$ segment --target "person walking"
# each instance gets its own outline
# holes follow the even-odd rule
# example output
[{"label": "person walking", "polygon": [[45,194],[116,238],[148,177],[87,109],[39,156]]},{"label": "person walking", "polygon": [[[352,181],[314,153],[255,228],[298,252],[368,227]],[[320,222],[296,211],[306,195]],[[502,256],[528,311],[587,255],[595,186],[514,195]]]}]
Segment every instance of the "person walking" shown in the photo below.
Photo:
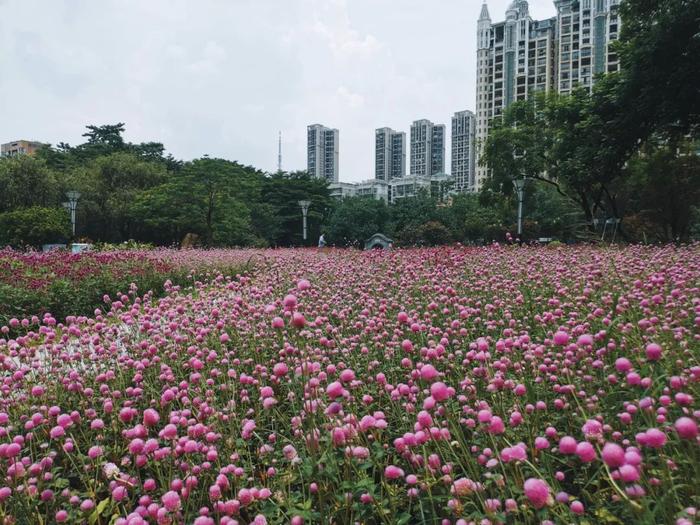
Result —
[{"label": "person walking", "polygon": [[318,248],[325,248],[326,244],[325,237],[324,233],[321,233],[321,234],[318,241]]}]

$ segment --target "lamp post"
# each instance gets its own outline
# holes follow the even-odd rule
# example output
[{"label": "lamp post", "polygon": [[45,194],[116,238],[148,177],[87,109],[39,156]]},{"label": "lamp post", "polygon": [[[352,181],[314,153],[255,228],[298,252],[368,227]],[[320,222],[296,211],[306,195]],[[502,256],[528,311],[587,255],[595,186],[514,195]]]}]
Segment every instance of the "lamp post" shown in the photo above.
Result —
[{"label": "lamp post", "polygon": [[75,237],[76,229],[76,214],[77,202],[81,195],[78,191],[67,191],[66,195],[68,199],[67,206],[70,212],[71,218],[72,232],[72,236]]},{"label": "lamp post", "polygon": [[301,207],[303,218],[303,240],[306,241],[307,239],[307,216],[311,201],[307,200],[301,200],[297,202]]},{"label": "lamp post", "polygon": [[512,180],[517,193],[518,199],[518,213],[517,232],[519,239],[519,243],[522,244],[522,214],[523,210],[524,190],[526,178]]}]

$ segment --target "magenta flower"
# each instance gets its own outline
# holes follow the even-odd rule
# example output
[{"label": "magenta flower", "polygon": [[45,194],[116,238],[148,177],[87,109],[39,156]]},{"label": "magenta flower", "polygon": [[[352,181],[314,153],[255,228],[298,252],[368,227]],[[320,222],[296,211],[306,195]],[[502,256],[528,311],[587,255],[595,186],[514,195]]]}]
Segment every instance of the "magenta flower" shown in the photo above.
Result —
[{"label": "magenta flower", "polygon": [[539,509],[546,506],[551,496],[550,493],[550,489],[547,483],[540,479],[534,478],[530,478],[525,481],[523,488],[525,495],[535,508]]}]

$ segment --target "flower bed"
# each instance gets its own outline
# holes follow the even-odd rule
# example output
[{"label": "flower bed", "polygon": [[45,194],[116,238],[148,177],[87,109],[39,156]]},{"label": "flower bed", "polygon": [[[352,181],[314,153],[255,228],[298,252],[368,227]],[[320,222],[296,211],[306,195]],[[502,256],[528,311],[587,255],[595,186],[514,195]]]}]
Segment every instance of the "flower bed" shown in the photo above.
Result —
[{"label": "flower bed", "polygon": [[144,292],[152,289],[157,294],[163,293],[163,284],[167,279],[178,285],[191,283],[192,276],[206,278],[212,271],[234,272],[242,268],[252,253],[225,251],[203,252],[199,250],[159,250],[147,251],[129,250],[72,254],[66,251],[38,252],[18,252],[6,249],[0,251],[0,324],[8,323],[11,318],[36,315],[40,316],[49,311],[60,321],[69,315],[88,315],[103,304],[103,296],[129,292],[131,283]]},{"label": "flower bed", "polygon": [[[70,522],[135,524],[292,523],[693,523],[699,496],[698,389],[700,382],[700,246],[680,248],[449,248],[371,252],[297,250],[267,251],[245,277],[220,276],[185,292],[166,285],[166,296],[156,301],[125,295],[113,298],[108,309],[93,318],[72,318],[63,325],[49,315],[22,337],[0,340],[3,371],[0,403],[0,517],[15,523]],[[208,253],[183,254],[206,265]]]}]

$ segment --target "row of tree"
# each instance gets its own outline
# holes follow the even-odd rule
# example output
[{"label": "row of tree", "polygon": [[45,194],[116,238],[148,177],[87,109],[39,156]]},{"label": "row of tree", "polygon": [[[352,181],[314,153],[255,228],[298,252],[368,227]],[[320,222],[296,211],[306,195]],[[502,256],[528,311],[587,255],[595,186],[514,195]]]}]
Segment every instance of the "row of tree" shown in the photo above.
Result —
[{"label": "row of tree", "polygon": [[302,173],[279,173],[270,175],[232,161],[208,157],[182,162],[165,155],[163,145],[156,143],[131,144],[123,140],[124,124],[101,126],[88,126],[85,143],[74,147],[64,143],[55,148],[42,148],[35,155],[1,159],[0,164],[0,244],[34,245],[68,239],[70,232],[68,214],[62,206],[67,190],[78,190],[81,195],[77,206],[76,236],[94,241],[116,243],[131,239],[161,245],[179,244],[186,234],[195,234],[204,246],[258,245],[262,247],[301,244],[302,218],[298,200],[307,199],[313,201],[310,212],[311,234],[317,236],[324,218],[332,206],[327,184]]}]

